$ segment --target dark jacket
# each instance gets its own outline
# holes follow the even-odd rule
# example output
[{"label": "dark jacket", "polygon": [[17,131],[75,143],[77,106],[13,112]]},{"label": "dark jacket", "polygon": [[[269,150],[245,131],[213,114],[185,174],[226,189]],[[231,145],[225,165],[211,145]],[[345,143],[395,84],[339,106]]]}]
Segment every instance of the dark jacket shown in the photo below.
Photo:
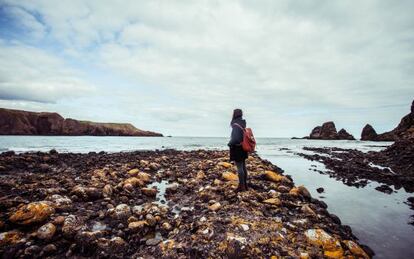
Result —
[{"label": "dark jacket", "polygon": [[236,123],[239,125],[244,128],[246,127],[246,122],[245,120],[241,118],[237,118],[231,122],[232,130],[231,134],[231,138],[228,144],[230,148],[230,160],[238,162],[243,161],[248,157],[248,153],[242,149],[241,143],[243,140],[243,135],[244,133],[242,129],[234,124]]}]

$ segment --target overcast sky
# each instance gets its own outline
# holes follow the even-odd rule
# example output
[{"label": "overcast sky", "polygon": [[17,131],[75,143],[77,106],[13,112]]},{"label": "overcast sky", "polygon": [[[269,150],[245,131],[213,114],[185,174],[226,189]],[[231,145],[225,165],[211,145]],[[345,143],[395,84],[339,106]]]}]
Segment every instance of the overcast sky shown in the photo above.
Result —
[{"label": "overcast sky", "polygon": [[10,1],[0,0],[0,107],[38,111],[57,111],[64,117],[105,122],[130,122],[139,128],[161,132],[167,135],[194,136],[228,136],[231,113],[234,108],[243,108],[248,124],[258,137],[286,137],[307,135],[313,127],[333,119],[339,129],[343,127],[359,138],[362,127],[368,122],[379,132],[392,129],[409,110],[414,93],[414,1],[273,1],[100,1],[53,1]]}]

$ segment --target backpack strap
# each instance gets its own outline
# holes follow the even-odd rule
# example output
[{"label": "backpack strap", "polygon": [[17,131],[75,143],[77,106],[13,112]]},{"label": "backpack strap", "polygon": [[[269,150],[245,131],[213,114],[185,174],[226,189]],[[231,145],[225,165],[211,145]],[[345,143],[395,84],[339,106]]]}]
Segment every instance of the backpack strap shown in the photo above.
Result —
[{"label": "backpack strap", "polygon": [[235,125],[241,129],[243,131],[245,131],[245,128],[244,128],[240,125],[237,123],[233,123],[233,125]]}]

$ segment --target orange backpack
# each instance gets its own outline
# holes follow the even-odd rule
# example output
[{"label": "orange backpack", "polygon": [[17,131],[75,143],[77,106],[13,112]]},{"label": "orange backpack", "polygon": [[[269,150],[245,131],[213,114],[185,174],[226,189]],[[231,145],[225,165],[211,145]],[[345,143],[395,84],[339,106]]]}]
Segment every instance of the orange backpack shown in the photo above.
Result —
[{"label": "orange backpack", "polygon": [[233,124],[237,126],[243,131],[243,140],[241,144],[244,151],[248,152],[252,152],[255,150],[256,142],[251,128],[244,128],[238,124],[236,123]]}]

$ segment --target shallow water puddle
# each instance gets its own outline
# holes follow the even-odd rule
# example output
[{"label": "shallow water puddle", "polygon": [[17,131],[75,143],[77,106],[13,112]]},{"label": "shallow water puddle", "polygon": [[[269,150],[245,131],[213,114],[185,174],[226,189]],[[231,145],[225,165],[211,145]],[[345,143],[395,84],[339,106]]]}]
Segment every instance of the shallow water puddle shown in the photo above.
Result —
[{"label": "shallow water puddle", "polygon": [[98,221],[96,222],[94,222],[92,226],[92,231],[101,231],[106,230],[107,226],[103,223]]},{"label": "shallow water puddle", "polygon": [[154,182],[146,186],[149,188],[154,188],[154,186],[157,190],[156,198],[154,203],[158,204],[159,205],[166,206],[167,200],[165,196],[166,190],[169,187],[174,185],[174,182],[173,184],[169,184],[167,180],[162,180],[159,182]]}]

